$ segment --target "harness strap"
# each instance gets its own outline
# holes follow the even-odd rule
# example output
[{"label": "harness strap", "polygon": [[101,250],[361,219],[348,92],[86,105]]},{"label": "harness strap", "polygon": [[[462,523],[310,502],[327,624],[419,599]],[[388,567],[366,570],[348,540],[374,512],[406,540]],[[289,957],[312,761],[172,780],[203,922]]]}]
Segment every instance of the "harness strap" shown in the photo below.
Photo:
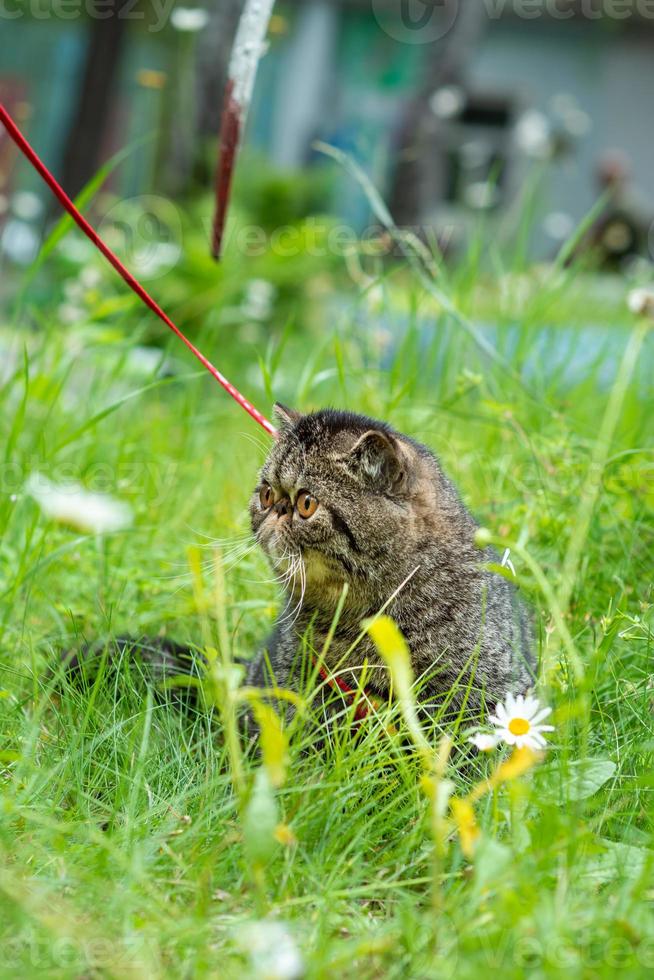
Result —
[{"label": "harness strap", "polygon": [[341,693],[350,704],[355,704],[354,717],[355,721],[362,721],[368,716],[375,703],[375,700],[364,687],[363,692],[367,700],[360,700],[355,703],[355,700],[358,690],[351,688],[340,676],[330,674],[323,665],[314,661],[314,666],[318,667],[318,673],[322,680],[333,690]]}]

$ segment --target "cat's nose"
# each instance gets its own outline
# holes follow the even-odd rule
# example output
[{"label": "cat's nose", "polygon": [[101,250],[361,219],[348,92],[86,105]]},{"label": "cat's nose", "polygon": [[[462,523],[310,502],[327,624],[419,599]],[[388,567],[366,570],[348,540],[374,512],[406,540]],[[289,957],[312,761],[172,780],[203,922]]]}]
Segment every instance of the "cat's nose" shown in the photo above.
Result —
[{"label": "cat's nose", "polygon": [[278,518],[287,518],[291,516],[292,508],[289,498],[282,498],[273,506],[277,514]]}]

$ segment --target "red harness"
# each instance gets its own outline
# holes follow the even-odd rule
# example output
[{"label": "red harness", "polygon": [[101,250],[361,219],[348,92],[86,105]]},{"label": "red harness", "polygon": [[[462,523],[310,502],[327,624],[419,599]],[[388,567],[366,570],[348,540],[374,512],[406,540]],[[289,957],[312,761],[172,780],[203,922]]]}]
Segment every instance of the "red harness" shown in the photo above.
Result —
[{"label": "red harness", "polygon": [[342,694],[350,705],[354,704],[354,717],[355,721],[362,721],[369,715],[371,708],[375,706],[375,701],[364,687],[362,692],[364,696],[365,700],[354,701],[359,691],[352,688],[338,675],[331,675],[322,664],[315,663],[318,669],[318,673],[322,680],[333,690]]}]

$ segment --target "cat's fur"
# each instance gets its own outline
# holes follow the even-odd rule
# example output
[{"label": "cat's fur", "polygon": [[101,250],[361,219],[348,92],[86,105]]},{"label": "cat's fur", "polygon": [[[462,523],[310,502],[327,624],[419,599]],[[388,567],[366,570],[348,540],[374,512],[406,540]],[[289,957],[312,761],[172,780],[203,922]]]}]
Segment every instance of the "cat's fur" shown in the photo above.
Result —
[{"label": "cat's fur", "polygon": [[[284,588],[286,600],[268,644],[248,666],[247,685],[263,688],[301,688],[323,651],[325,671],[355,689],[366,664],[365,687],[368,694],[389,695],[389,674],[368,636],[362,633],[362,622],[383,610],[395,620],[409,644],[415,676],[420,679],[420,699],[424,708],[446,705],[450,716],[463,708],[475,716],[509,692],[522,693],[533,681],[532,639],[528,616],[511,582],[483,566],[498,561],[492,549],[478,550],[474,542],[477,525],[431,450],[379,421],[360,415],[328,409],[302,415],[277,404],[274,411],[279,434],[263,466],[250,502],[252,530]],[[189,652],[168,640],[122,639],[111,642],[117,653],[134,655],[156,678],[189,672]],[[299,513],[299,491],[317,501],[316,512],[304,520]],[[261,494],[270,486],[274,505],[263,506]],[[89,648],[71,662],[72,670],[88,659]],[[335,615],[346,584],[347,592],[334,630]]]},{"label": "cat's fur", "polygon": [[[473,543],[477,525],[433,454],[424,446],[371,418],[330,409],[302,415],[278,405],[274,412],[280,435],[266,459],[249,506],[253,531],[277,575],[285,584],[286,604],[265,650],[250,665],[248,681],[253,686],[295,686],[299,645],[308,632],[314,656],[322,651],[345,583],[349,589],[325,658],[326,667],[355,688],[363,664],[367,661],[366,687],[384,697],[389,691],[389,675],[368,636],[360,640],[362,622],[385,607],[407,639],[416,676],[423,678],[422,699],[437,705],[446,697],[457,710],[464,703],[477,714],[485,701],[493,704],[508,692],[521,693],[533,682],[530,620],[511,583],[482,566],[498,560],[491,548],[481,552]],[[295,505],[300,491],[312,495],[319,502],[315,514],[304,520]],[[272,488],[275,505],[262,506],[261,489]]]}]

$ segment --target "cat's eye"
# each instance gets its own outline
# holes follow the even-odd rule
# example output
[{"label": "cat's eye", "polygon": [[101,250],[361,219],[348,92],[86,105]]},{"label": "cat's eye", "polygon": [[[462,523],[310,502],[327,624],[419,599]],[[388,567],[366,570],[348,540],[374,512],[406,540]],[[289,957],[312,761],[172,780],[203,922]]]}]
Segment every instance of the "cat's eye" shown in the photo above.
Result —
[{"label": "cat's eye", "polygon": [[299,515],[304,519],[311,517],[316,511],[318,507],[318,502],[315,497],[305,490],[301,490],[298,494],[296,502],[296,507]]},{"label": "cat's eye", "polygon": [[259,497],[261,505],[263,509],[270,509],[274,502],[274,493],[272,489],[268,484],[264,484],[261,489]]}]

